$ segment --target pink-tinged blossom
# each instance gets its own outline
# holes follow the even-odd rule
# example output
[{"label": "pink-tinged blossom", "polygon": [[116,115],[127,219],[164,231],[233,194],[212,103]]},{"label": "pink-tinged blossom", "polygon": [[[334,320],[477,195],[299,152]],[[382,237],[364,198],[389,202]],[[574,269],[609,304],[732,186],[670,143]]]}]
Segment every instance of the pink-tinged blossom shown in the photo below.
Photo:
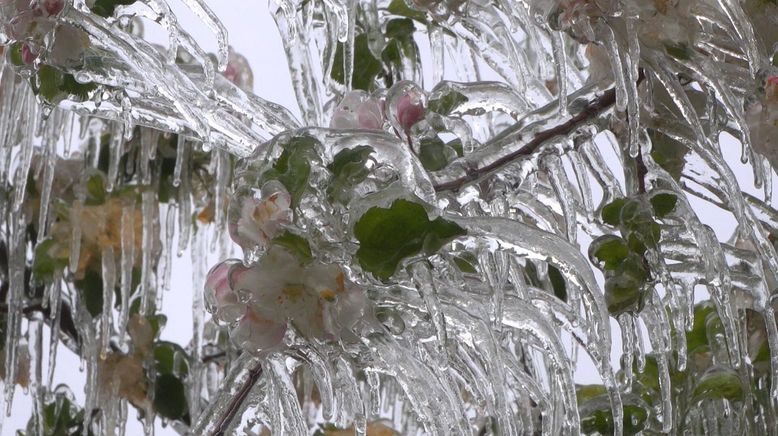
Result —
[{"label": "pink-tinged blossom", "polygon": [[236,292],[234,292],[230,284],[230,275],[233,270],[242,268],[241,261],[234,259],[229,259],[215,266],[207,275],[205,286],[205,299],[208,310],[212,312],[216,318],[223,322],[231,323],[239,319],[245,311],[246,305],[240,301]]},{"label": "pink-tinged blossom", "polygon": [[243,56],[233,51],[231,47],[230,48],[227,66],[222,74],[228,80],[244,91],[251,91],[253,88],[253,75],[247,59]]},{"label": "pink-tinged blossom", "polygon": [[[336,340],[353,335],[350,330],[365,313],[367,302],[364,292],[346,281],[345,275],[340,266],[317,263],[302,266],[295,257],[283,248],[275,246],[270,249],[257,264],[247,267],[235,263],[227,267],[228,273],[224,272],[223,266],[218,266],[210,272],[206,286],[206,295],[212,295],[212,303],[208,307],[218,321],[235,324],[231,336],[237,345],[254,352],[264,351],[280,344],[289,325],[305,339]],[[242,308],[238,316],[225,318],[222,314],[226,309],[234,307]],[[244,303],[235,304],[239,297]]]},{"label": "pink-tinged blossom", "polygon": [[283,225],[290,223],[292,218],[291,201],[291,196],[280,182],[274,180],[265,184],[260,191],[257,199],[253,190],[248,194],[238,196],[232,203],[230,216],[229,229],[231,238],[244,249],[265,248],[273,238],[281,232]]},{"label": "pink-tinged blossom", "polygon": [[408,132],[410,128],[424,118],[427,102],[427,96],[423,89],[413,82],[407,81],[401,81],[392,86],[388,91],[386,105],[388,112],[387,117],[394,128],[399,132]]},{"label": "pink-tinged blossom", "polygon": [[381,108],[378,99],[360,90],[355,90],[346,94],[341,102],[335,110],[330,123],[330,127],[340,129],[358,129],[381,130],[383,127],[384,121]]},{"label": "pink-tinged blossom", "polygon": [[[74,67],[80,65],[83,60],[83,54],[90,45],[88,35],[82,30],[72,25],[65,23],[57,23],[54,17],[60,14],[65,6],[64,0],[16,0],[11,7],[7,6],[0,8],[0,21],[5,23],[2,30],[11,40],[24,42],[22,49],[23,60],[24,64],[31,64],[38,55],[45,54],[42,58],[45,63],[57,66]],[[47,54],[43,49],[48,49]]]},{"label": "pink-tinged blossom", "polygon": [[761,99],[752,102],[746,107],[745,114],[747,124],[749,128],[750,139],[754,150],[766,157],[774,168],[778,168],[778,76],[769,76],[764,83],[764,94]]},{"label": "pink-tinged blossom", "polygon": [[64,9],[65,1],[63,0],[43,0],[39,2],[39,6],[44,16],[48,17],[57,15]]}]

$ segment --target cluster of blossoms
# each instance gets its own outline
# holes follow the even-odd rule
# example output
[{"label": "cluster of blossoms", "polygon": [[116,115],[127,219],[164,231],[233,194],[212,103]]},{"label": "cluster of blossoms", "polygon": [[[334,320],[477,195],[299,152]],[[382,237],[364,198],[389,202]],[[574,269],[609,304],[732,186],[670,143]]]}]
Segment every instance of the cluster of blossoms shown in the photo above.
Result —
[{"label": "cluster of blossoms", "polygon": [[0,30],[0,36],[20,43],[19,48],[21,62],[26,65],[32,65],[39,57],[44,63],[64,67],[76,67],[82,63],[83,54],[90,44],[88,36],[85,32],[69,24],[57,22],[56,18],[63,10],[65,6],[65,0],[0,0],[0,19],[5,24]]},{"label": "cluster of blossoms", "polygon": [[778,168],[778,76],[773,75],[766,78],[763,88],[763,92],[760,99],[754,101],[747,105],[745,112],[751,140],[753,146],[755,150],[765,156],[774,168]]},{"label": "cluster of blossoms", "polygon": [[[559,0],[549,13],[549,23],[552,28],[565,31],[582,43],[592,42],[598,39],[595,35],[595,21],[602,19],[611,19],[619,17],[636,17],[638,37],[644,46],[656,49],[667,48],[678,51],[692,46],[699,29],[691,11],[697,0],[639,0],[623,3],[610,0]],[[537,7],[544,7],[547,3],[538,1]]]},{"label": "cluster of blossoms", "polygon": [[371,95],[361,90],[354,90],[345,95],[342,101],[336,108],[331,120],[330,127],[340,129],[355,129],[384,130],[387,125],[392,127],[397,134],[408,133],[412,126],[424,118],[427,104],[427,96],[424,90],[414,83],[409,81],[400,81],[387,90],[379,90]]},{"label": "cluster of blossoms", "polygon": [[269,181],[253,196],[239,196],[231,205],[229,229],[231,237],[248,253],[255,253],[256,260],[247,266],[241,260],[231,259],[224,261],[212,268],[208,275],[205,286],[206,303],[215,320],[232,326],[230,336],[235,344],[244,349],[255,352],[265,351],[281,345],[289,326],[305,339],[333,340],[350,339],[350,330],[365,313],[367,305],[365,292],[348,281],[342,268],[338,265],[321,263],[315,260],[303,261],[282,246],[272,242],[285,231],[292,221],[291,197],[283,185],[276,181]]}]

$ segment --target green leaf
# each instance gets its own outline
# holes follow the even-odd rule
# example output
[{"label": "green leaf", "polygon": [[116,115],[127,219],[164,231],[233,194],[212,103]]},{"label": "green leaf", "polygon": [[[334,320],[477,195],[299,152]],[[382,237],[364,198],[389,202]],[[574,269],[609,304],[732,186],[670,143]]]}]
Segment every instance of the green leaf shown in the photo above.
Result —
[{"label": "green leaf", "polygon": [[696,305],[694,311],[694,318],[691,330],[685,333],[686,335],[687,349],[690,354],[701,347],[707,347],[709,344],[707,333],[707,325],[709,317],[718,317],[718,315],[714,305],[711,302],[707,301]]},{"label": "green leaf", "polygon": [[442,115],[448,115],[459,106],[469,100],[465,95],[456,91],[451,91],[439,98],[430,100],[428,104],[428,109]]},{"label": "green leaf", "polygon": [[743,399],[743,386],[740,378],[735,370],[727,367],[713,367],[706,371],[698,382],[693,392],[693,401],[700,401],[708,399],[726,399],[732,401],[739,401]]},{"label": "green leaf", "polygon": [[301,263],[309,263],[313,258],[310,246],[308,240],[287,230],[282,234],[272,240],[272,243],[284,247],[291,253],[296,256]]},{"label": "green leaf", "polygon": [[548,271],[548,276],[551,283],[554,294],[556,297],[563,301],[567,301],[566,282],[563,275],[561,273],[555,266],[549,264]]},{"label": "green leaf", "polygon": [[[581,418],[581,433],[588,434],[598,433],[604,435],[609,435],[614,433],[613,417],[610,409],[600,409],[593,412],[587,416]],[[637,405],[625,404],[623,408],[623,426],[625,435],[636,435],[644,429],[648,415],[648,411]]]},{"label": "green leaf", "polygon": [[453,257],[454,262],[460,271],[464,273],[477,274],[477,269],[478,261],[476,257],[472,253],[468,252],[463,252],[458,255]]},{"label": "green leaf", "polygon": [[89,94],[98,87],[95,83],[79,83],[72,74],[67,73],[63,75],[62,82],[60,86],[60,90],[67,94],[68,94],[78,101],[84,101],[89,99]]},{"label": "green leaf", "polygon": [[671,193],[662,193],[654,195],[649,199],[655,214],[658,218],[662,218],[670,213],[674,210],[677,203],[678,199],[676,195]]},{"label": "green leaf", "polygon": [[390,38],[412,38],[412,35],[415,31],[415,26],[410,18],[402,18],[400,19],[392,19],[387,22],[386,26],[386,30],[384,33],[385,37]]},{"label": "green leaf", "polygon": [[177,344],[171,342],[161,341],[157,341],[154,348],[155,369],[158,374],[169,374],[185,378],[188,374],[188,356],[184,349]]},{"label": "green leaf", "polygon": [[402,0],[393,0],[388,7],[387,11],[395,15],[409,18],[424,24],[427,25],[426,13],[409,8],[406,3]]},{"label": "green leaf", "polygon": [[[372,53],[369,48],[368,37],[365,33],[355,36],[354,43],[354,60],[352,82],[352,89],[359,89],[367,91],[371,90],[376,77],[384,71],[381,63]],[[344,84],[344,47],[342,43],[338,43],[334,57],[333,64],[330,75],[332,79],[341,84]]]},{"label": "green leaf", "polygon": [[630,249],[623,238],[613,235],[603,235],[594,240],[590,246],[590,257],[595,264],[603,264],[605,270],[615,270],[618,266],[630,253]]},{"label": "green leaf", "polygon": [[122,5],[129,5],[133,4],[137,0],[96,0],[94,4],[90,9],[96,14],[102,17],[107,18],[112,16],[117,6]]},{"label": "green leaf", "polygon": [[178,419],[183,417],[187,412],[188,407],[185,392],[185,387],[182,381],[172,374],[162,374],[156,378],[155,382],[154,399],[153,404],[158,414],[163,417],[170,419]]},{"label": "green leaf", "polygon": [[395,71],[395,79],[404,70],[404,66],[408,60],[415,63],[419,58],[419,51],[413,36],[415,27],[410,19],[392,19],[387,24],[385,35],[387,39],[386,44],[381,54],[381,59],[384,63]]},{"label": "green leaf", "polygon": [[594,385],[576,385],[576,399],[578,404],[581,404],[589,400],[600,396],[607,395],[607,390],[604,385],[592,384]]},{"label": "green leaf", "polygon": [[418,156],[424,168],[429,171],[437,171],[441,170],[447,166],[449,162],[457,157],[456,152],[445,144],[436,136],[432,138],[423,138],[420,142]]},{"label": "green leaf", "polygon": [[692,49],[686,44],[681,42],[665,41],[663,44],[666,51],[668,55],[677,59],[684,60],[689,60],[693,54]]},{"label": "green leaf", "polygon": [[83,302],[85,305],[89,313],[94,317],[98,316],[102,313],[103,297],[103,285],[101,275],[90,268],[88,268],[83,279],[74,281],[74,284],[79,291]]},{"label": "green leaf", "polygon": [[624,205],[626,201],[624,198],[618,198],[603,207],[601,214],[602,218],[604,222],[613,226],[618,226],[620,223],[621,210]]},{"label": "green leaf", "polygon": [[24,43],[20,42],[13,43],[8,49],[9,51],[9,55],[11,63],[16,66],[23,66],[24,64],[23,58],[21,52]]},{"label": "green leaf", "polygon": [[348,202],[352,193],[352,188],[359,183],[360,183],[368,176],[369,172],[366,166],[370,155],[375,151],[372,147],[363,145],[348,149],[343,149],[334,156],[333,161],[327,167],[333,175],[331,182],[327,189],[328,195],[331,201],[337,201],[344,204]]},{"label": "green leaf", "polygon": [[464,156],[464,152],[463,145],[461,139],[457,138],[447,143],[446,145],[451,148],[455,151],[458,157],[462,157]]},{"label": "green leaf", "polygon": [[38,82],[38,94],[51,103],[56,103],[65,97],[60,90],[63,78],[61,72],[52,66],[46,65],[42,65],[39,69],[37,74]]},{"label": "green leaf", "polygon": [[686,162],[685,157],[688,153],[689,149],[681,143],[653,129],[647,129],[652,143],[652,147],[651,156],[655,162],[671,175],[675,180],[679,180],[684,166]]},{"label": "green leaf", "polygon": [[616,316],[628,312],[638,312],[642,309],[644,293],[643,288],[648,278],[648,272],[645,267],[642,256],[635,253],[630,253],[618,266],[614,272],[606,278],[605,287],[605,299],[610,314]]},{"label": "green leaf", "polygon": [[85,203],[87,205],[100,205],[105,203],[106,199],[107,193],[103,176],[101,173],[95,173],[87,179],[86,185],[87,197]]},{"label": "green leaf", "polygon": [[55,273],[62,272],[68,263],[68,259],[62,259],[55,257],[53,251],[57,246],[57,241],[51,238],[47,238],[35,246],[34,257],[32,268],[32,273],[34,278],[37,283],[51,283],[54,279]]},{"label": "green leaf", "polygon": [[354,233],[360,245],[356,254],[363,268],[383,280],[389,279],[395,272],[400,262],[406,258],[423,252],[428,255],[433,254],[455,237],[466,234],[465,230],[457,224],[439,217],[431,221],[422,205],[403,199],[398,199],[388,208],[374,207],[370,209],[359,219],[354,228]]},{"label": "green leaf", "polygon": [[308,136],[298,136],[291,139],[285,146],[283,151],[276,162],[273,168],[267,171],[263,175],[263,179],[266,180],[276,179],[283,184],[290,194],[292,201],[292,206],[297,205],[306,189],[311,170],[310,161],[316,157],[315,145],[320,143],[315,138]]}]

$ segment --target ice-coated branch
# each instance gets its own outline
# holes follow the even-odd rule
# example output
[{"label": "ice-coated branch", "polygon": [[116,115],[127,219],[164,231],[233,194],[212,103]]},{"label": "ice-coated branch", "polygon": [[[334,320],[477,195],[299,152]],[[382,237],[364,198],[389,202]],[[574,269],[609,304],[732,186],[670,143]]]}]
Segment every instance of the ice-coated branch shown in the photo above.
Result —
[{"label": "ice-coated branch", "polygon": [[252,388],[262,375],[263,371],[261,363],[257,363],[249,372],[248,376],[239,390],[232,398],[228,406],[218,420],[211,436],[221,436],[225,435],[229,425],[236,415]]},{"label": "ice-coated branch", "polygon": [[558,137],[569,135],[577,129],[590,122],[602,113],[612,107],[616,101],[616,88],[612,87],[594,99],[584,106],[582,110],[565,122],[539,132],[528,142],[518,149],[484,166],[466,170],[464,175],[451,180],[435,184],[434,187],[437,192],[448,191],[456,191],[485,177],[499,170],[521,158],[532,154],[548,141]]},{"label": "ice-coated branch", "polygon": [[[530,156],[550,140],[560,137],[568,136],[578,129],[591,122],[602,113],[610,109],[616,102],[616,87],[612,87],[585,104],[581,110],[566,121],[552,126],[535,134],[525,145],[497,159],[482,166],[466,170],[465,174],[451,180],[441,181],[433,186],[437,192],[448,191],[456,191],[485,177],[524,157]],[[642,70],[638,76],[637,85],[643,81],[644,76]],[[521,127],[521,120],[515,127]],[[548,106],[559,104],[557,101]],[[514,129],[509,127],[508,131]]]}]

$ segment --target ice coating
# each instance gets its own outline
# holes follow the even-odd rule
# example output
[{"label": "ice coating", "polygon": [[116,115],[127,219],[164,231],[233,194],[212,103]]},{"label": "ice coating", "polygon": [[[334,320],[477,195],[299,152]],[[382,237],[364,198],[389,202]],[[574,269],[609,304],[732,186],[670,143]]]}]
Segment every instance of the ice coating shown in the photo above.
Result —
[{"label": "ice coating", "polygon": [[[280,1],[272,3],[301,116],[251,92],[253,76],[245,58],[229,49],[225,27],[202,0],[184,2],[215,36],[219,50],[212,59],[185,30],[165,1],[139,2],[99,15],[90,2],[0,1],[0,110],[0,135],[0,177],[3,187],[0,280],[3,284],[5,406],[10,410],[17,384],[37,393],[51,393],[58,343],[81,355],[85,363],[87,415],[99,433],[114,434],[122,425],[128,403],[144,412],[148,432],[157,413],[180,432],[305,434],[312,431],[401,434],[575,434],[591,431],[595,414],[611,420],[606,433],[690,431],[771,434],[778,390],[778,336],[772,292],[776,286],[778,217],[771,195],[778,107],[776,5],[759,1],[458,1]],[[147,359],[137,342],[138,315],[150,326],[172,281],[173,255],[190,252],[193,267],[193,340],[172,358],[189,398],[185,413],[171,419],[142,391],[142,401],[102,383],[116,354]],[[402,258],[388,277],[379,277],[359,253],[364,236],[355,226],[369,210],[390,208],[398,199],[420,205],[430,222],[440,218],[466,230],[438,247]],[[643,231],[606,218],[605,207],[625,197],[648,209],[660,194],[675,198],[671,212],[654,212],[655,244],[629,244],[648,273],[627,313],[609,313],[614,288],[607,284],[605,243]],[[742,394],[710,399],[703,383],[684,404],[674,397],[681,372],[699,380],[743,379]],[[170,36],[170,47],[159,50],[126,24],[135,13],[158,22]],[[733,236],[722,236],[699,202],[737,221]],[[596,378],[589,381],[577,369],[584,358],[592,361]],[[365,78],[367,55],[382,65]],[[430,59],[418,53],[417,41],[430,42]],[[44,346],[42,329],[60,329]],[[37,399],[32,414],[40,418],[45,403]],[[729,151],[739,141],[742,165]],[[228,259],[239,246],[244,259]],[[100,284],[86,295],[86,282]],[[753,187],[742,166],[753,172]]]}]

